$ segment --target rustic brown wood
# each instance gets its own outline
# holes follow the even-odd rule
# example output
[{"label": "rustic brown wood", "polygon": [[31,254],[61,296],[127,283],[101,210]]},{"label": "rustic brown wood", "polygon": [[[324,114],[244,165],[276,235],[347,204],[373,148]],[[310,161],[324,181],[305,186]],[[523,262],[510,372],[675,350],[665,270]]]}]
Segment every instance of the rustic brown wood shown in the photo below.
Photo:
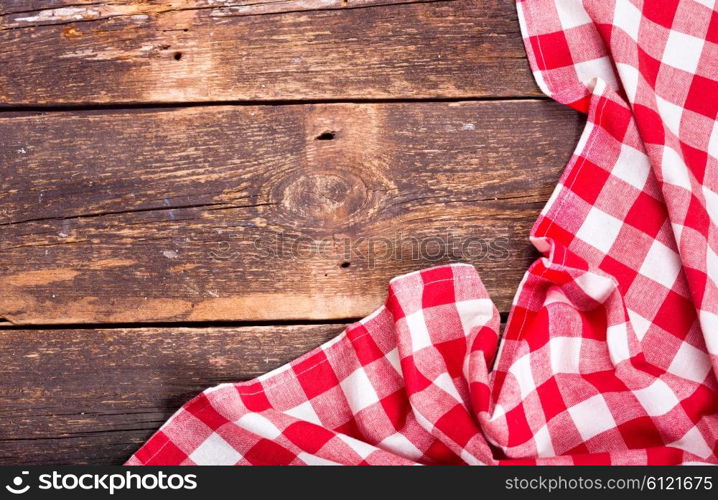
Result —
[{"label": "rustic brown wood", "polygon": [[[162,0],[130,0],[123,3],[92,0],[14,0],[0,4],[0,15],[6,16],[5,21],[6,26],[58,24],[76,21],[96,20],[119,15],[137,15],[181,10],[212,9],[218,14],[253,15],[283,12],[299,12],[311,10],[348,9],[379,5],[392,5],[409,3],[432,2],[438,0],[243,0],[176,0],[172,1]],[[30,21],[26,18],[38,18]]]},{"label": "rustic brown wood", "polygon": [[457,260],[475,264],[502,312],[507,310],[522,273],[535,257],[528,241],[528,229],[552,190],[579,132],[581,117],[566,108],[544,101],[497,102],[356,104],[190,108],[175,110],[109,111],[16,114],[0,117],[0,243],[0,317],[17,324],[354,318],[365,315],[383,302],[388,279],[398,274]]},{"label": "rustic brown wood", "polygon": [[0,330],[0,361],[3,367],[0,388],[0,464],[121,464],[181,405],[204,388],[220,383],[246,380],[286,363],[340,333],[343,324],[314,326],[281,326],[226,328],[164,328],[49,330]]},{"label": "rustic brown wood", "polygon": [[296,0],[245,2],[226,0],[160,0],[149,2],[26,1],[9,3],[0,16],[0,105],[36,105],[106,103],[146,103],[263,100],[290,100],[526,96],[540,96],[528,69],[513,2],[502,0],[430,0],[425,2],[394,0]]}]

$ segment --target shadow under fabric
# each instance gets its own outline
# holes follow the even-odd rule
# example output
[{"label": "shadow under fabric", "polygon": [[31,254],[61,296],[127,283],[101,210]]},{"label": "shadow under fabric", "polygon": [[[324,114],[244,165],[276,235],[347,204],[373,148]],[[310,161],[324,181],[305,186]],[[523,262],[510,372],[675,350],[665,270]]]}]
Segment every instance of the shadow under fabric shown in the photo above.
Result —
[{"label": "shadow under fabric", "polygon": [[556,189],[530,232],[530,239],[543,256],[530,266],[517,292],[505,332],[499,336],[500,318],[474,267],[462,263],[399,276],[390,283],[386,305],[333,340],[285,366],[249,382],[222,385],[206,390],[186,404],[130,459],[127,464],[635,464],[718,463],[718,243],[716,229],[718,212],[718,17],[713,0],[652,2],[636,0],[523,0],[516,4],[529,61],[539,86],[548,95],[587,114],[587,125]]}]

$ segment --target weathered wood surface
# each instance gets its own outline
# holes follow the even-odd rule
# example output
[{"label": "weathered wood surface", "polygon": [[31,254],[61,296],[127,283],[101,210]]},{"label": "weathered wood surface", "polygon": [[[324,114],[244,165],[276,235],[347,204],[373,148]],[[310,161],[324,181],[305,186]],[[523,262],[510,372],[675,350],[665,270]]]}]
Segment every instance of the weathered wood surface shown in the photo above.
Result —
[{"label": "weathered wood surface", "polygon": [[0,362],[3,368],[0,393],[0,464],[121,464],[180,406],[197,393],[212,385],[249,379],[282,365],[340,333],[343,324],[315,326],[277,326],[234,328],[162,328],[39,330],[0,330]]},{"label": "weathered wood surface", "polygon": [[581,120],[573,111],[543,100],[451,103],[322,104],[318,105],[187,108],[183,109],[7,114],[0,116],[0,296],[0,317],[18,324],[301,319],[340,319],[362,317],[383,302],[388,280],[401,273],[453,261],[475,263],[500,310],[506,311],[522,274],[535,256],[528,241],[528,229],[552,190],[578,136]]},{"label": "weathered wood surface", "polygon": [[540,96],[528,69],[513,2],[506,0],[432,0],[424,1],[388,0],[292,0],[247,2],[232,0],[164,0],[136,2],[27,0],[2,4],[0,15],[0,105],[48,105],[102,103],[155,103],[228,101],[411,98]]},{"label": "weathered wood surface", "polygon": [[442,1],[452,0],[243,0],[127,0],[123,3],[92,0],[11,0],[0,4],[0,15],[6,16],[6,26],[18,26],[56,24],[102,19],[113,16],[121,16],[164,13],[173,11],[203,9],[213,9],[216,15],[258,15],[270,13],[297,12],[332,9],[350,9],[370,6]]}]

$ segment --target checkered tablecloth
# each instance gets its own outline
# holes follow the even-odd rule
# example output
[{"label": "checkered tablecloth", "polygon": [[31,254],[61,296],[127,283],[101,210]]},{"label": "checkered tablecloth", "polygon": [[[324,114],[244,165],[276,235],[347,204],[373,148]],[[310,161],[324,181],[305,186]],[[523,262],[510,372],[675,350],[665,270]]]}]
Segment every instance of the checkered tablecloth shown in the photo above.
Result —
[{"label": "checkered tablecloth", "polygon": [[716,228],[718,213],[718,17],[713,0],[523,0],[517,6],[528,57],[539,87],[548,95],[587,114],[587,124],[574,153],[546,207],[531,230],[530,239],[543,256],[531,265],[519,287],[505,332],[500,336],[500,317],[474,268],[460,263],[401,276],[390,283],[386,305],[367,318],[348,327],[342,335],[284,367],[249,382],[219,385],[188,402],[127,463],[132,464],[657,464],[701,462],[718,463],[718,244]]}]

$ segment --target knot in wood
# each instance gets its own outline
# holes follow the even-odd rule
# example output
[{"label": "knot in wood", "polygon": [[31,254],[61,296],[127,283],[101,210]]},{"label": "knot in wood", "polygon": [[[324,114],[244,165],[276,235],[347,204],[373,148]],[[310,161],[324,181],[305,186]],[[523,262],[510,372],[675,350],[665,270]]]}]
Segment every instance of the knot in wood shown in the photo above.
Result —
[{"label": "knot in wood", "polygon": [[350,172],[331,170],[311,173],[299,172],[294,172],[282,180],[275,192],[281,199],[277,200],[280,206],[295,218],[299,217],[306,223],[316,228],[335,225],[348,222],[352,216],[362,209],[367,201],[367,191],[366,186],[362,179]]}]

